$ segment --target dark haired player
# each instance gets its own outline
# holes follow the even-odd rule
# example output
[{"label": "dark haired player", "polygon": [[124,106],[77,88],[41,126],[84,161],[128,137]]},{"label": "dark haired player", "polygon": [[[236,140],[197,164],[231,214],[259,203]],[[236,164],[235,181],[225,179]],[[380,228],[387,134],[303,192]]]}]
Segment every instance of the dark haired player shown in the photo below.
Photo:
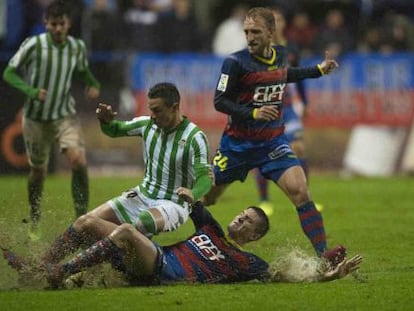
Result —
[{"label": "dark haired player", "polygon": [[100,85],[91,72],[88,66],[87,51],[83,41],[68,35],[71,25],[71,11],[68,5],[63,1],[54,1],[46,8],[45,17],[46,33],[27,38],[21,45],[16,53],[11,59],[3,74],[4,80],[27,96],[23,110],[23,133],[26,151],[30,168],[28,183],[28,195],[30,207],[31,227],[29,237],[35,240],[40,238],[38,227],[41,215],[40,205],[43,189],[44,181],[46,177],[50,151],[55,141],[59,144],[60,151],[67,159],[72,171],[72,192],[76,217],[83,215],[87,212],[89,197],[89,188],[84,138],[82,133],[79,119],[76,115],[75,101],[70,92],[72,80],[75,76],[87,85],[86,96],[91,99],[98,98]]}]

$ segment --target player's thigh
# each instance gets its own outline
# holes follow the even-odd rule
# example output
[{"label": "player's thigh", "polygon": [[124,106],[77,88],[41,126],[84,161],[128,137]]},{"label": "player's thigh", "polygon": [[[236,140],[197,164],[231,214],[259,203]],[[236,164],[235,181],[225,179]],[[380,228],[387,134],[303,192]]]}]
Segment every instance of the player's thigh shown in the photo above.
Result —
[{"label": "player's thigh", "polygon": [[[120,223],[129,223],[135,225],[142,222],[142,215],[148,212],[150,213],[156,227],[157,232],[166,231],[173,231],[185,222],[189,216],[189,210],[187,202],[183,206],[169,200],[159,200],[151,199],[142,194],[137,187],[121,194],[121,195],[110,200],[107,203],[112,209]],[[153,234],[156,232],[149,232]]]},{"label": "player's thigh", "polygon": [[293,151],[285,135],[281,135],[278,137],[273,139],[266,147],[261,150],[261,160],[259,168],[262,175],[268,179],[278,182],[282,175],[288,170],[292,167],[301,165],[297,157]]},{"label": "player's thigh", "polygon": [[292,201],[299,204],[303,200],[308,200],[309,198],[308,188],[305,174],[302,167],[299,165],[295,165],[285,170],[279,179],[277,183],[281,189],[285,192]]},{"label": "player's thigh", "polygon": [[26,152],[30,166],[39,168],[43,167],[47,167],[48,162],[51,149],[54,142],[54,130],[50,123],[44,122],[38,122],[27,118],[23,118],[23,134]]},{"label": "player's thigh", "polygon": [[135,229],[132,225],[126,224],[122,224],[115,229],[110,235],[111,240],[119,247],[124,250],[124,261],[128,274],[136,275],[136,276],[153,274],[156,268],[159,251],[154,243],[144,235]]},{"label": "player's thigh", "polygon": [[90,213],[88,213],[77,218],[73,224],[73,228],[74,228],[76,232],[81,232],[86,240],[88,244],[91,244],[98,240],[102,239],[107,236],[117,228],[118,224],[104,219]]},{"label": "player's thigh", "polygon": [[106,202],[87,213],[87,215],[90,215],[119,225],[121,223],[113,210],[112,206]]},{"label": "player's thigh", "polygon": [[56,139],[59,145],[60,151],[65,154],[69,161],[73,165],[82,164],[86,164],[85,146],[85,142],[79,119],[75,116],[69,116],[55,123],[57,135],[56,134]]}]

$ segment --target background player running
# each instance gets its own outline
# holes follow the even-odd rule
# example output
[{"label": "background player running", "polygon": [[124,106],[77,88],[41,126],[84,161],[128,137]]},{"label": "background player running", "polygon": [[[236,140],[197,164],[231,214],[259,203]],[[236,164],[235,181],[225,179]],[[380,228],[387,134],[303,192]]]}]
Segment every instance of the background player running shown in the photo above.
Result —
[{"label": "background player running", "polygon": [[60,150],[67,159],[72,171],[72,193],[76,217],[86,214],[89,201],[89,186],[84,138],[76,112],[74,99],[70,92],[73,77],[80,79],[87,85],[86,94],[89,99],[98,99],[100,85],[89,69],[86,48],[84,42],[69,35],[71,24],[71,12],[67,3],[63,1],[54,1],[46,8],[45,19],[46,33],[27,38],[21,45],[16,53],[11,59],[3,74],[4,80],[26,95],[23,118],[23,133],[26,151],[30,168],[28,183],[28,195],[30,207],[31,229],[29,236],[35,240],[41,238],[38,225],[41,217],[40,205],[43,189],[44,181],[46,177],[50,151],[54,142],[58,142]]}]

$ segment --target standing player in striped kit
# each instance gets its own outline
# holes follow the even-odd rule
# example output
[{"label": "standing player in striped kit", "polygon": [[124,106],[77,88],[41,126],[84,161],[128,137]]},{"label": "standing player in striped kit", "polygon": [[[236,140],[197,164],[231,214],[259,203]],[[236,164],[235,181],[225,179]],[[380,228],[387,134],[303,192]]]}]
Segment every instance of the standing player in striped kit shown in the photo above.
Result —
[{"label": "standing player in striped kit", "polygon": [[[283,100],[283,116],[285,128],[284,134],[289,142],[292,149],[298,158],[308,180],[308,167],[305,155],[304,128],[302,118],[305,113],[308,101],[307,100],[304,81],[302,80],[294,84],[290,84],[286,85],[286,91]],[[275,19],[275,31],[273,37],[273,42],[277,45],[281,45],[286,47],[287,55],[287,60],[289,65],[295,67],[299,66],[300,60],[300,52],[297,46],[293,42],[288,42],[284,34],[286,23],[285,17],[279,8],[271,8]],[[259,194],[260,206],[270,216],[273,212],[273,204],[270,202],[268,189],[269,181],[261,174],[259,169],[255,169],[254,174]],[[296,109],[294,102],[296,93],[297,95],[297,103],[300,109]]]},{"label": "standing player in striped kit", "polygon": [[[50,151],[54,142],[58,141],[61,152],[66,156],[72,171],[72,192],[76,217],[86,213],[89,199],[89,190],[84,138],[81,129],[79,120],[76,115],[74,98],[70,95],[71,83],[74,76],[80,78],[87,86],[86,94],[89,99],[96,99],[99,95],[99,83],[88,68],[87,52],[83,41],[68,35],[71,24],[70,9],[66,4],[60,1],[55,1],[48,6],[45,13],[45,24],[47,32],[39,35],[28,38],[22,43],[17,53],[13,56],[3,74],[4,80],[27,96],[24,106],[23,127],[23,134],[30,167],[28,186],[31,222],[31,231],[29,236],[33,239],[39,239],[38,224],[41,214],[40,205],[45,177],[46,177]],[[21,79],[20,73],[25,76]]]},{"label": "standing player in striped kit", "polygon": [[317,254],[334,260],[346,250],[340,246],[327,253],[327,244],[322,216],[315,207],[310,195],[305,174],[284,133],[285,127],[283,117],[283,98],[287,84],[309,78],[318,78],[333,71],[338,65],[327,52],[324,60],[319,65],[307,68],[287,67],[286,51],[284,46],[271,44],[275,30],[275,20],[272,11],[266,8],[258,7],[249,10],[244,21],[244,29],[248,47],[232,54],[224,60],[214,99],[215,109],[228,115],[228,123],[213,161],[214,166],[215,184],[204,200],[205,205],[214,204],[218,198],[232,182],[245,180],[250,170],[258,168],[265,178],[270,179],[280,187],[296,208],[302,228]]},{"label": "standing player in striped kit", "polygon": [[143,149],[145,164],[145,175],[143,181],[137,186],[106,202],[90,212],[78,218],[53,244],[46,254],[41,258],[44,266],[59,262],[69,253],[74,252],[82,245],[91,244],[107,236],[120,224],[128,223],[147,237],[162,232],[174,231],[188,219],[190,211],[189,203],[193,203],[202,197],[210,190],[212,183],[211,171],[209,163],[209,148],[206,135],[193,123],[180,113],[180,95],[175,85],[168,83],[160,83],[153,86],[148,92],[150,116],[141,116],[129,121],[114,120],[115,114],[110,105],[100,104],[96,111],[102,129],[105,134],[112,137],[133,136],[140,136],[143,140]]}]

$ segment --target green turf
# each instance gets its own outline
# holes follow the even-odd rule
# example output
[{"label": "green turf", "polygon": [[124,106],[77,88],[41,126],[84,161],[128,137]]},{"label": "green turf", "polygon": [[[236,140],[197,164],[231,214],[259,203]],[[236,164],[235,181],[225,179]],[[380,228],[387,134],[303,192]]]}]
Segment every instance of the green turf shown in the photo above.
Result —
[{"label": "green turf", "polygon": [[[211,285],[179,285],[159,287],[129,288],[115,286],[70,290],[52,291],[19,287],[16,273],[0,258],[0,310],[305,310],[414,310],[414,178],[407,177],[372,179],[360,178],[342,180],[334,176],[312,175],[311,186],[313,198],[324,206],[323,214],[327,231],[328,241],[331,246],[341,243],[347,246],[350,255],[359,253],[365,258],[358,278],[349,277],[329,283],[311,284],[255,284]],[[26,199],[26,177],[0,177],[0,238],[8,240],[17,251],[26,255],[38,253],[42,249],[74,219],[70,195],[70,182],[67,176],[52,176],[47,180],[43,202],[42,241],[36,244],[28,243],[26,236],[27,224],[21,223],[28,213]],[[271,229],[267,237],[253,245],[245,247],[270,261],[277,255],[277,246],[296,245],[310,253],[312,249],[302,232],[294,209],[277,188],[273,187],[271,192],[272,198],[277,207],[271,221]],[[210,209],[223,225],[247,205],[256,204],[257,194],[251,178],[245,184],[233,184],[221,199],[220,203]],[[135,185],[139,178],[91,178],[91,206],[96,206],[131,186]],[[157,236],[156,240],[161,243],[170,243],[183,238],[193,230],[191,224],[187,223],[176,232]]]}]

